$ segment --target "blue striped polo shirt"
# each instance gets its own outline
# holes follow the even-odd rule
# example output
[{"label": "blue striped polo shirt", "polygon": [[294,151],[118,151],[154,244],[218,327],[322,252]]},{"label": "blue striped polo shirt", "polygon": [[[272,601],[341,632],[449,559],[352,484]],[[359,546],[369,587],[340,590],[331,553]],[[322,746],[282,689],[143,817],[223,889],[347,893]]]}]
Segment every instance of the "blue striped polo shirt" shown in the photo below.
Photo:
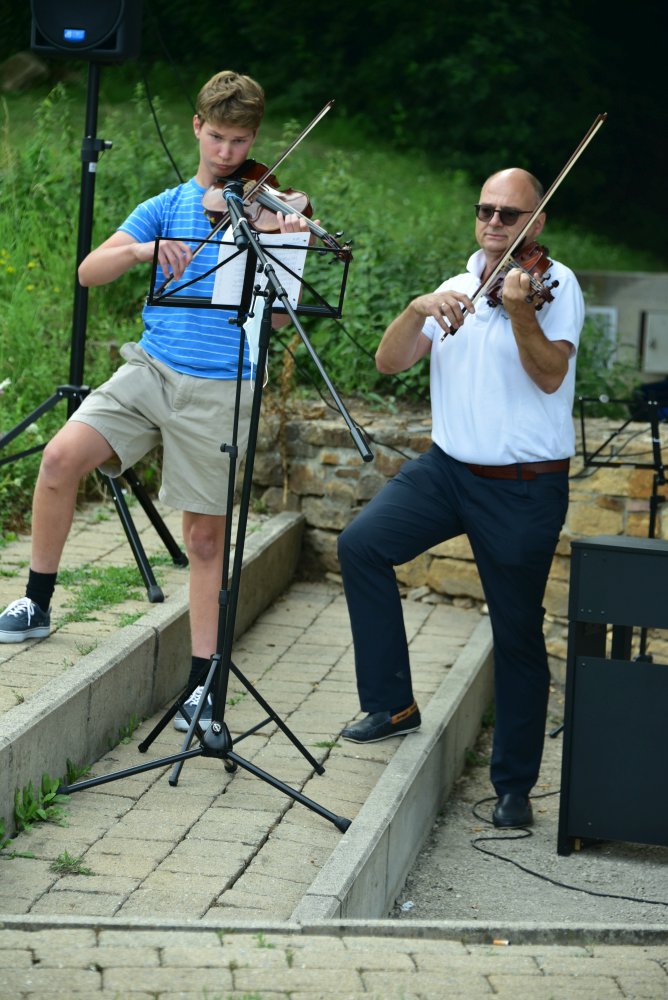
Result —
[{"label": "blue striped polo shirt", "polygon": [[[237,378],[240,327],[229,323],[237,314],[214,308],[146,305],[143,311],[144,332],[139,344],[147,353],[177,371],[197,377],[224,379]],[[202,199],[205,190],[192,179],[141,203],[118,228],[141,243],[155,240],[158,236],[179,238],[193,247],[211,235],[211,225],[204,213]],[[210,301],[214,282],[214,274],[186,288],[180,289],[183,282],[202,274],[217,263],[218,246],[214,243],[203,247],[188,267],[178,285],[168,289],[178,295],[202,297],[205,302]],[[250,361],[245,343],[242,378],[250,378]],[[156,281],[158,288],[164,279],[159,269]]]}]

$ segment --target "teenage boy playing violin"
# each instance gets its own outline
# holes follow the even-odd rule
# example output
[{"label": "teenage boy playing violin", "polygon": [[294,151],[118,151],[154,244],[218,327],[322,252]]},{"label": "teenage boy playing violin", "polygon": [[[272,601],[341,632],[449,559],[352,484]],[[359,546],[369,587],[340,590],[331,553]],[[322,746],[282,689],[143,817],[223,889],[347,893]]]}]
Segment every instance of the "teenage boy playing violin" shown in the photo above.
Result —
[{"label": "teenage boy playing violin", "polygon": [[524,170],[507,168],[485,181],[476,210],[475,236],[480,248],[469,260],[466,272],[444,282],[435,292],[416,297],[385,331],[375,358],[381,373],[393,374],[431,358],[432,448],[400,471],[339,536],[339,555],[353,633],[359,697],[366,717],[343,729],[343,738],[364,744],[418,729],[421,719],[413,694],[406,636],[394,568],[445,540],[466,533],[473,551],[489,610],[494,642],[496,714],[491,777],[498,799],[492,818],[498,827],[526,826],[533,821],[529,794],[538,777],[544,738],[549,682],[542,603],[547,577],[568,504],[568,458],[574,454],[573,404],[576,351],[584,316],[583,297],[572,271],[555,261],[549,269],[560,285],[539,312],[529,300],[530,276],[515,268],[504,277],[501,303],[494,307],[482,298],[474,303],[470,299],[503,260],[529,220],[525,241],[533,241],[543,229],[545,213],[535,214],[543,195],[538,181]]},{"label": "teenage boy playing violin", "polygon": [[[89,394],[44,450],[33,499],[31,563],[25,597],[11,603],[0,617],[0,642],[11,643],[49,635],[50,605],[62,553],[72,522],[80,479],[96,468],[113,477],[134,465],[154,446],[163,444],[161,500],[182,511],[183,536],[190,567],[189,594],[192,652],[191,679],[200,674],[216,649],[220,587],[223,564],[229,461],[220,451],[220,442],[231,438],[237,380],[240,327],[232,323],[237,314],[203,308],[146,306],[143,311],[144,330],[139,343],[126,344],[120,352],[125,362],[110,380]],[[152,263],[156,237],[180,237],[194,241],[160,240],[158,261],[165,278],[197,277],[216,264],[218,249],[213,243],[194,256],[192,247],[209,236],[212,229],[201,204],[204,193],[217,179],[232,175],[247,159],[264,114],[264,93],[253,78],[224,70],[206,82],[198,96],[192,126],[200,153],[195,177],[140,204],[108,239],[90,253],[79,265],[78,276],[83,287],[111,283],[133,267]],[[242,390],[238,437],[241,458],[247,442],[252,392]],[[282,232],[297,232],[306,226],[296,216],[277,217]],[[213,275],[197,284],[201,296],[213,286]],[[250,360],[246,343],[242,378],[250,379]],[[210,705],[204,707],[199,723],[206,726],[211,717]],[[190,715],[201,695],[201,687],[191,696]],[[174,725],[186,731],[187,724],[179,712]],[[282,325],[288,319],[275,316],[274,325]]]}]

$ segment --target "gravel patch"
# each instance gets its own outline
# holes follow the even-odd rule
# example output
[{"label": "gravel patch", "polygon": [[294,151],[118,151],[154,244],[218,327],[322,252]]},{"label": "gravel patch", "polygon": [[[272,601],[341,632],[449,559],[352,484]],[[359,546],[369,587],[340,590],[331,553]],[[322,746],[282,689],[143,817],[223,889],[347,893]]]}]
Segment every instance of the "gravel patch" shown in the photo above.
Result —
[{"label": "gravel patch", "polygon": [[[557,855],[557,843],[562,737],[547,734],[540,778],[532,796],[535,823],[530,832],[517,831],[499,832],[490,824],[494,800],[488,772],[492,730],[484,729],[467,768],[441,812],[391,914],[396,919],[566,922],[599,924],[668,925],[668,848],[617,842],[597,842],[565,856]],[[563,717],[563,690],[552,689],[548,725],[552,732]],[[665,789],[657,788],[657,795],[665,795]]]}]

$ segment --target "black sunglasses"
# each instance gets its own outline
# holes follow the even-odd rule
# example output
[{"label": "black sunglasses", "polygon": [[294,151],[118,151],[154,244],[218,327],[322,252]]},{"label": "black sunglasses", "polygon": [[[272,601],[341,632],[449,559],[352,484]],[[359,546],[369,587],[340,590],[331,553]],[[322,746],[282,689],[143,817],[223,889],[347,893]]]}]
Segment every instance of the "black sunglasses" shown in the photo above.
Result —
[{"label": "black sunglasses", "polygon": [[531,214],[531,210],[518,210],[514,208],[500,208],[487,204],[477,204],[474,206],[477,219],[484,222],[489,222],[498,211],[502,225],[511,226],[516,222],[520,215],[527,214]]}]

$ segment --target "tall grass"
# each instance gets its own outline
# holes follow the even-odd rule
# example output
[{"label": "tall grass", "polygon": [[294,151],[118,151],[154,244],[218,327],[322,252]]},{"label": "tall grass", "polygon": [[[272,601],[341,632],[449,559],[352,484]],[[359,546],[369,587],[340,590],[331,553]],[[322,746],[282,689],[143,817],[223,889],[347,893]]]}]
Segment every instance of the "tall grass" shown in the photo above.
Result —
[{"label": "tall grass", "polygon": [[[462,173],[440,171],[422,154],[409,155],[375,147],[360,132],[341,134],[342,124],[326,122],[300,145],[279,172],[280,182],[311,194],[315,215],[331,233],[341,228],[354,245],[342,324],[329,320],[304,320],[304,327],[331,378],[343,396],[359,395],[388,400],[424,390],[426,371],[411,372],[393,383],[378,375],[370,358],[386,325],[414,295],[435,287],[445,276],[459,270],[474,248],[472,208],[479,186]],[[69,379],[75,263],[81,182],[81,122],[83,118],[81,87],[60,85],[40,100],[5,97],[1,104],[0,175],[0,381],[12,380],[0,397],[0,434],[9,430]],[[146,100],[138,92],[133,100],[103,107],[97,134],[112,141],[114,147],[101,155],[97,166],[93,245],[107,237],[140,200],[179,182],[158,139]],[[84,381],[95,386],[115,369],[118,346],[141,335],[140,312],[148,285],[149,268],[136,268],[108,287],[92,289],[89,296]],[[548,227],[550,252],[574,268],[657,269],[656,260],[551,220]],[[22,524],[28,514],[38,457],[0,466],[0,531]],[[164,137],[185,178],[191,176],[198,158],[187,112],[177,125],[170,110],[156,101]],[[296,123],[265,123],[254,155],[270,164],[297,130]],[[45,442],[65,420],[64,404],[60,403],[0,454]],[[317,271],[318,292],[335,298],[341,278],[341,267],[336,263]],[[318,379],[301,344],[297,351],[299,391]],[[272,343],[271,382],[277,382],[287,333]]]}]

